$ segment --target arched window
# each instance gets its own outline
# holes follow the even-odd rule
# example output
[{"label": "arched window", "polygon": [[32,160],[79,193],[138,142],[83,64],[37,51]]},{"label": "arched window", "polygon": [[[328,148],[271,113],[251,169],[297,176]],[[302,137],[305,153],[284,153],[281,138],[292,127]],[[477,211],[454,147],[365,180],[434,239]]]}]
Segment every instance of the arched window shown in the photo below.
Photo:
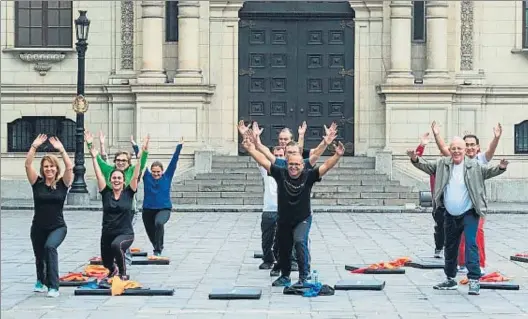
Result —
[{"label": "arched window", "polygon": [[[76,123],[73,121],[62,116],[25,116],[7,124],[8,126],[8,152],[27,152],[31,146],[32,143],[38,134],[47,134],[49,137],[56,136],[60,139],[67,152],[75,152],[75,135]],[[45,142],[36,152],[52,152],[56,151],[49,142]]]},{"label": "arched window", "polygon": [[528,154],[528,120],[524,120],[524,121],[514,126],[514,146],[515,154]]}]

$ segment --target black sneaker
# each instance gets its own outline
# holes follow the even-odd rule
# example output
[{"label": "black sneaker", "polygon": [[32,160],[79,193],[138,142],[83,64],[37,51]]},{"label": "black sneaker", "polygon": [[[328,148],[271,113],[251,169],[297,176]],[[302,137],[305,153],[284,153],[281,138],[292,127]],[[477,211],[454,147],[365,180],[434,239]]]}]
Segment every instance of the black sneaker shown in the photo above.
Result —
[{"label": "black sneaker", "polygon": [[281,276],[280,275],[280,269],[277,269],[273,268],[270,272],[270,276],[273,277]]},{"label": "black sneaker", "polygon": [[263,262],[259,267],[259,269],[263,270],[272,269],[273,265],[273,263]]},{"label": "black sneaker", "polygon": [[293,285],[293,287],[302,288],[310,286],[308,285],[307,284],[307,280],[302,278],[298,278],[300,279]]},{"label": "black sneaker", "polygon": [[457,283],[454,279],[450,278],[449,278],[445,280],[445,281],[434,286],[433,288],[437,290],[456,290],[458,287]]},{"label": "black sneaker", "polygon": [[282,276],[279,277],[279,278],[275,280],[272,284],[272,286],[279,287],[286,287],[291,285],[291,281],[290,277]]},{"label": "black sneaker", "polygon": [[296,262],[292,262],[291,265],[291,271],[299,271],[299,268],[297,263]]},{"label": "black sneaker", "polygon": [[434,257],[435,258],[442,258],[442,254],[443,250],[441,248],[440,250],[436,249],[435,248]]},{"label": "black sneaker", "polygon": [[469,280],[469,287],[468,294],[471,295],[480,295],[480,285],[479,280],[478,280],[473,279]]}]

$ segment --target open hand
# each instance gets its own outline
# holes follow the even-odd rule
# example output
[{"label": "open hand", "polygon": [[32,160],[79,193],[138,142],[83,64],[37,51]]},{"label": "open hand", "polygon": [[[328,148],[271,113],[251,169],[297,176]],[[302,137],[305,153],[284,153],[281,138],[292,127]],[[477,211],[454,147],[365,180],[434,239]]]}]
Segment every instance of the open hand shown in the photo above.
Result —
[{"label": "open hand", "polygon": [[430,133],[428,132],[425,133],[421,136],[420,141],[421,145],[425,146],[426,145],[430,142],[430,138],[429,137]]},{"label": "open hand", "polygon": [[409,149],[407,150],[407,154],[411,159],[411,160],[415,161],[417,159],[417,155],[415,149]]},{"label": "open hand", "polygon": [[105,141],[105,136],[103,132],[102,131],[101,129],[99,132],[99,140],[101,145],[104,145]]},{"label": "open hand", "polygon": [[497,139],[498,138],[502,135],[502,127],[500,123],[498,123],[496,127],[494,129],[494,135]]},{"label": "open hand", "polygon": [[258,124],[259,123],[255,121],[252,125],[252,129],[251,130],[247,129],[250,131],[252,131],[252,136],[255,138],[260,137],[263,131],[263,128],[261,129]]},{"label": "open hand", "polygon": [[431,125],[431,129],[432,129],[434,135],[439,135],[440,133],[439,125],[438,125],[436,121],[433,121]]},{"label": "open hand", "polygon": [[342,156],[344,155],[345,149],[345,148],[341,141],[340,140],[337,144],[337,148],[335,148],[335,151],[337,155]]},{"label": "open hand", "polygon": [[52,137],[48,139],[50,143],[54,148],[55,149],[62,153],[64,151],[64,147],[60,140],[56,137]]},{"label": "open hand", "polygon": [[85,142],[89,144],[92,144],[93,142],[93,134],[91,133],[87,130],[85,130],[84,134]]},{"label": "open hand", "polygon": [[48,140],[48,138],[46,134],[39,134],[35,139],[32,144],[33,147],[37,148],[41,146],[42,144]]},{"label": "open hand", "polygon": [[137,144],[134,139],[134,137],[132,134],[130,137],[130,141],[132,145],[137,145]]},{"label": "open hand", "polygon": [[255,146],[247,135],[246,135],[243,140],[242,144],[243,148],[247,150],[248,152],[254,150],[255,148]]},{"label": "open hand", "polygon": [[183,145],[184,144],[184,140],[183,135],[180,139],[179,144]]},{"label": "open hand", "polygon": [[147,136],[144,138],[142,148],[143,151],[147,151],[149,146],[150,139],[150,135],[148,133]]},{"label": "open hand", "polygon": [[248,131],[249,127],[245,125],[244,120],[240,120],[237,127],[238,127],[238,130],[241,135],[243,135]]},{"label": "open hand", "polygon": [[330,130],[329,129],[327,136],[326,134],[323,138],[324,142],[326,145],[330,145],[335,139],[337,136],[337,135],[336,131]]},{"label": "open hand", "polygon": [[306,121],[303,121],[302,125],[298,127],[298,135],[300,136],[304,136],[306,132],[307,128],[307,124]]},{"label": "open hand", "polygon": [[506,169],[509,163],[506,159],[502,159],[499,164],[499,167],[502,169]]}]

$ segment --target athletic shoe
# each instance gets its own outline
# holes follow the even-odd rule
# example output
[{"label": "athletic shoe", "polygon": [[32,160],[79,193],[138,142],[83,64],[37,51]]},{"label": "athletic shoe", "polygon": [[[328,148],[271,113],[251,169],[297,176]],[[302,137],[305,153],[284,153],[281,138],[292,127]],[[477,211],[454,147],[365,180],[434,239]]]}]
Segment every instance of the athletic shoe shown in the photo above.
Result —
[{"label": "athletic shoe", "polygon": [[439,249],[435,249],[434,256],[434,258],[442,258],[442,251],[443,253],[442,249],[438,250]]},{"label": "athletic shoe", "polygon": [[447,278],[445,281],[434,286],[433,287],[434,289],[439,290],[456,290],[458,287],[457,282],[452,278]]},{"label": "athletic shoe", "polygon": [[54,298],[59,297],[59,295],[60,295],[58,290],[56,289],[49,289],[47,295],[47,297]]},{"label": "athletic shoe", "polygon": [[273,263],[263,262],[260,266],[259,264],[259,269],[263,270],[272,269],[273,267]]},{"label": "athletic shoe", "polygon": [[44,285],[43,285],[41,281],[37,281],[35,284],[34,288],[34,292],[38,292],[40,293],[47,292],[48,290],[48,288]]},{"label": "athletic shoe", "polygon": [[464,266],[458,266],[458,272],[461,273],[468,273],[468,269]]},{"label": "athletic shoe", "polygon": [[291,285],[291,281],[290,277],[284,276],[280,276],[279,278],[275,280],[272,284],[272,286],[279,287],[287,287]]},{"label": "athletic shoe", "polygon": [[469,282],[469,287],[468,294],[471,295],[479,295],[480,293],[480,285],[479,281],[474,279],[470,279]]},{"label": "athletic shoe", "polygon": [[270,272],[270,276],[273,277],[281,276],[280,275],[280,269],[277,269],[273,268]]},{"label": "athletic shoe", "polygon": [[153,255],[158,257],[161,256],[161,252],[159,252],[155,251],[153,254]]},{"label": "athletic shoe", "polygon": [[486,271],[484,267],[480,267],[481,273],[481,275],[485,275],[486,273]]},{"label": "athletic shoe", "polygon": [[292,262],[291,267],[291,271],[299,271],[298,263],[294,262]]}]

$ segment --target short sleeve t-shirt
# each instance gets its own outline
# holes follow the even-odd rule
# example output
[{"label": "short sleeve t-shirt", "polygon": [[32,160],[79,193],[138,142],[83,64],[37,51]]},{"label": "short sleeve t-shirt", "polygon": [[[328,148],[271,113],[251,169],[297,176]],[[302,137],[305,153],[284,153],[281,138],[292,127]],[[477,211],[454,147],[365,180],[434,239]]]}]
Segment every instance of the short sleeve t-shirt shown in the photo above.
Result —
[{"label": "short sleeve t-shirt", "polygon": [[289,223],[295,225],[309,217],[311,213],[311,201],[310,197],[312,188],[315,182],[320,181],[319,169],[304,169],[299,178],[291,178],[288,173],[287,168],[275,165],[271,165],[270,171],[270,175],[274,178],[277,183],[278,213],[279,221]]},{"label": "short sleeve t-shirt", "polygon": [[128,185],[121,193],[119,199],[115,199],[113,190],[107,186],[99,193],[102,195],[103,211],[102,232],[106,234],[117,235],[133,235],[134,233],[132,223],[132,219],[133,215],[132,210],[133,201],[135,192]]},{"label": "short sleeve t-shirt", "polygon": [[478,162],[485,165],[488,164],[488,160],[486,158],[485,153],[480,152],[480,153],[477,154],[476,159]]},{"label": "short sleeve t-shirt", "polygon": [[305,160],[306,159],[310,157],[310,149],[303,149],[302,156]]},{"label": "short sleeve t-shirt", "polygon": [[63,215],[63,209],[65,200],[69,189],[65,184],[62,178],[57,181],[54,190],[51,186],[47,186],[44,179],[40,175],[32,186],[34,206],[33,226],[46,230],[52,230],[66,226]]}]

